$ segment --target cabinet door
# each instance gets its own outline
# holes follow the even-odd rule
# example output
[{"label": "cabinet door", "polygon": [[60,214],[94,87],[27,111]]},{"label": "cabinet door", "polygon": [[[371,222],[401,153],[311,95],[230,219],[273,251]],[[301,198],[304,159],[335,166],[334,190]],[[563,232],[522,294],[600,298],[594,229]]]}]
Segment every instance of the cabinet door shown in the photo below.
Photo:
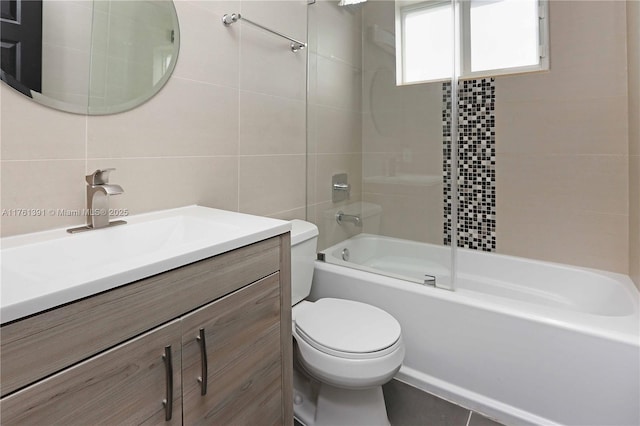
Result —
[{"label": "cabinet door", "polygon": [[[185,425],[259,425],[283,424],[282,371],[280,324],[281,318],[280,303],[279,274],[276,273],[233,293],[194,312],[183,319],[183,417]],[[206,392],[203,396],[203,372],[206,368]],[[202,333],[206,345],[202,344]]]},{"label": "cabinet door", "polygon": [[[107,351],[2,399],[1,404],[2,425],[83,425],[181,424],[181,323],[176,320]],[[173,384],[172,395],[172,418],[165,423],[167,408],[164,401],[168,396],[171,379]],[[173,373],[168,376],[168,363],[166,359],[166,347],[170,347]]]}]

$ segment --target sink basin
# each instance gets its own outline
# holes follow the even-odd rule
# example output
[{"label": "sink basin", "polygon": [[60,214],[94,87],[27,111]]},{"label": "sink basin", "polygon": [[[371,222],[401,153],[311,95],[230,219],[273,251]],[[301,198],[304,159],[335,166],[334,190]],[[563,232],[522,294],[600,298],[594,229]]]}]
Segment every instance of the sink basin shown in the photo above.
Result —
[{"label": "sink basin", "polygon": [[125,284],[290,231],[290,222],[197,206],[190,206],[182,208],[128,217],[126,225],[76,234],[70,234],[61,229],[11,237],[1,239],[1,300],[0,321],[4,323]]}]

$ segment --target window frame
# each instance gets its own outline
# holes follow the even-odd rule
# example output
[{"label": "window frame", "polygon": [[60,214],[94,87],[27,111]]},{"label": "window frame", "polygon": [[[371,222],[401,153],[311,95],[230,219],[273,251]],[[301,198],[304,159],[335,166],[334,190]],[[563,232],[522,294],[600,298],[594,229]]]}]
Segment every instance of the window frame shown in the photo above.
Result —
[{"label": "window frame", "polygon": [[470,23],[471,9],[471,0],[450,0],[402,1],[396,0],[396,34],[401,34],[396,39],[396,52],[400,53],[400,60],[396,59],[397,79],[397,85],[407,85],[431,82],[450,81],[449,77],[445,78],[415,81],[405,81],[405,18],[410,13],[436,7],[441,7],[447,4],[453,4],[454,16],[454,53],[452,60],[455,64],[453,68],[460,80],[544,71],[549,70],[549,35],[548,12],[548,0],[536,0],[538,4],[538,63],[532,65],[484,70],[471,72],[471,27]]},{"label": "window frame", "polygon": [[[398,84],[410,84],[435,81],[448,81],[451,76],[434,79],[424,80],[415,80],[405,83],[406,71],[406,32],[405,18],[408,14],[423,11],[429,9],[434,9],[444,7],[451,4],[451,0],[428,0],[411,4],[398,8],[400,20],[400,24],[399,27],[401,36],[397,48],[399,46],[401,58],[397,65],[399,78],[402,82]],[[456,50],[455,45],[454,41],[454,50]],[[399,5],[397,1],[395,5]],[[452,70],[454,68],[452,62]]]}]

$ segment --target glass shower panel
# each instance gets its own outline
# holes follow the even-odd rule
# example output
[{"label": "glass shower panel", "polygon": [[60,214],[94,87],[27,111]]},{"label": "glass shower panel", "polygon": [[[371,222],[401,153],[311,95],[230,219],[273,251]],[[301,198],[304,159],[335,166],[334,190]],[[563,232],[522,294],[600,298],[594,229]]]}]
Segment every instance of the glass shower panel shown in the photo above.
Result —
[{"label": "glass shower panel", "polygon": [[[396,21],[398,4],[394,1],[369,1],[355,6],[339,7],[337,1],[316,1],[309,9],[308,176],[308,218],[320,228],[319,248],[327,261],[420,283],[451,287],[452,250],[447,237],[447,215],[451,215],[450,192],[445,191],[445,170],[450,163],[450,147],[444,143],[451,130],[451,78],[428,83],[405,85],[396,85]],[[350,189],[350,199],[332,203],[332,175],[346,172]],[[442,40],[451,39],[453,34],[440,34]]]}]

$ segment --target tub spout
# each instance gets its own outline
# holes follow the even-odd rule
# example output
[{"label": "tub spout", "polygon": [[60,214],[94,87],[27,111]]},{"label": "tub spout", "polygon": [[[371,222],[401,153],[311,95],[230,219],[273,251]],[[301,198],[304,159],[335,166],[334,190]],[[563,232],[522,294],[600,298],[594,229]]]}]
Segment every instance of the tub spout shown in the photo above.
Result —
[{"label": "tub spout", "polygon": [[338,224],[342,224],[344,222],[349,222],[353,223],[358,227],[362,227],[362,220],[360,216],[358,215],[352,215],[346,214],[342,211],[338,211],[335,216]]},{"label": "tub spout", "polygon": [[427,285],[435,287],[436,285],[436,277],[432,275],[426,274],[425,273],[424,284],[425,285]]}]

